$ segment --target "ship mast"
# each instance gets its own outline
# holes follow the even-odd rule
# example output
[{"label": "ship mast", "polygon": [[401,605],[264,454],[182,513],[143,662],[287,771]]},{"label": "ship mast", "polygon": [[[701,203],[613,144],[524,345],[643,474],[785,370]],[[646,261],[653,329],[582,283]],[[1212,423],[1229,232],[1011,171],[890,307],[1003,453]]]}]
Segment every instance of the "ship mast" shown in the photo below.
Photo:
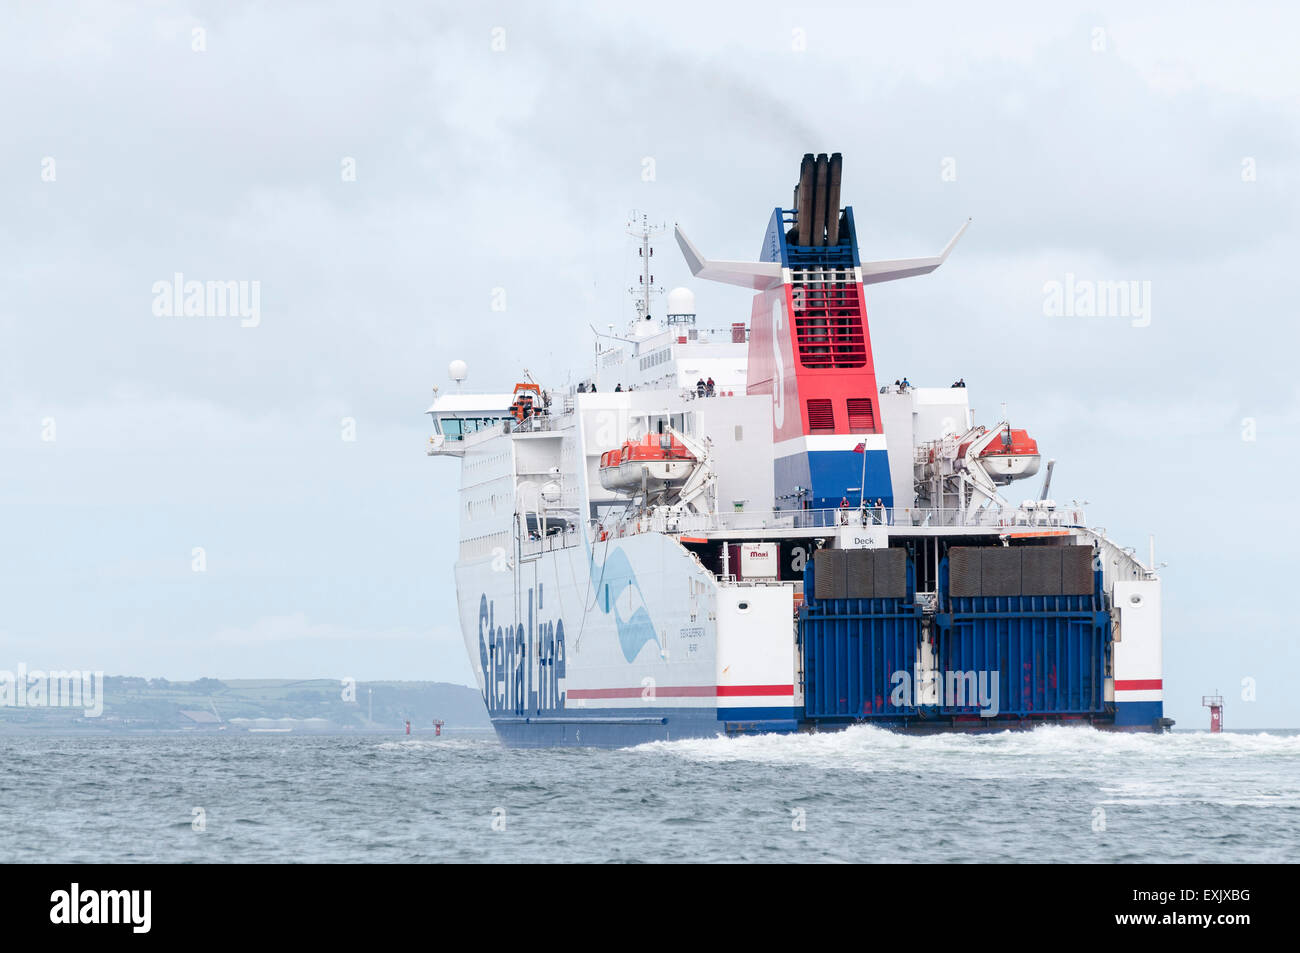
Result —
[{"label": "ship mast", "polygon": [[651,314],[651,305],[652,295],[663,294],[663,287],[655,285],[655,277],[649,270],[654,251],[650,242],[653,234],[663,230],[665,226],[649,224],[647,213],[633,211],[627,224],[627,234],[639,240],[638,252],[641,259],[641,273],[638,277],[638,285],[629,288],[629,293],[633,295],[637,312],[638,321],[645,321]]}]

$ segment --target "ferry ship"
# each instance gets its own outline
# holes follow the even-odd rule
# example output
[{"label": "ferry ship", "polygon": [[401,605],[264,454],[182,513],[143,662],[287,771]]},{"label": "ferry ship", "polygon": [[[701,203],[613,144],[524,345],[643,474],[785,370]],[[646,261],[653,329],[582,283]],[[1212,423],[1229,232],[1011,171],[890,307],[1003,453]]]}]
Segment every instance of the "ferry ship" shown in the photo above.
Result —
[{"label": "ferry ship", "polygon": [[772,210],[757,261],[709,260],[678,227],[674,235],[693,277],[746,288],[753,296],[748,320],[700,321],[690,289],[675,288],[657,314],[651,225],[644,216],[629,223],[641,254],[634,315],[623,330],[596,331],[591,363],[567,386],[544,386],[522,370],[513,390],[468,393],[465,362],[451,361],[452,388],[435,389],[428,454],[460,460],[459,547],[454,569],[461,629],[486,707],[502,743],[514,746],[615,746],[725,734],[832,730],[865,723],[907,732],[996,731],[1067,722],[1120,730],[1163,732],[1161,585],[1156,569],[1088,523],[1079,503],[1059,504],[1049,496],[1053,466],[1028,431],[1008,420],[976,421],[964,380],[932,387],[876,372],[866,312],[867,286],[932,273],[946,261],[970,220],[936,257],[861,261],[851,206],[840,207],[842,160],[839,153],[803,156],[790,207]]}]

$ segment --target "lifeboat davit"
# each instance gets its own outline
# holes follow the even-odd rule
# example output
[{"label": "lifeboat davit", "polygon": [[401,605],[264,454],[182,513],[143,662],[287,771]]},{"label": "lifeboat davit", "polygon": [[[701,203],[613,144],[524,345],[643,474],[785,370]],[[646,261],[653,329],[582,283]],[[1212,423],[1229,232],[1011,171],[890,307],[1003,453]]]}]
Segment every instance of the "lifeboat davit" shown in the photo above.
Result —
[{"label": "lifeboat davit", "polygon": [[639,440],[625,442],[621,447],[602,454],[600,464],[600,480],[603,488],[613,491],[661,490],[667,487],[682,484],[689,478],[697,463],[696,457],[674,436],[666,434],[650,434]]},{"label": "lifeboat davit", "polygon": [[514,399],[509,409],[512,416],[519,422],[543,412],[545,408],[545,401],[539,385],[529,382],[521,382],[515,385]]},{"label": "lifeboat davit", "polygon": [[[1015,480],[1034,476],[1039,471],[1041,459],[1036,441],[1029,436],[1027,431],[1007,427],[978,454],[979,461],[987,474],[997,483],[1009,483]],[[969,442],[959,447],[958,456],[964,456],[969,446]]]}]

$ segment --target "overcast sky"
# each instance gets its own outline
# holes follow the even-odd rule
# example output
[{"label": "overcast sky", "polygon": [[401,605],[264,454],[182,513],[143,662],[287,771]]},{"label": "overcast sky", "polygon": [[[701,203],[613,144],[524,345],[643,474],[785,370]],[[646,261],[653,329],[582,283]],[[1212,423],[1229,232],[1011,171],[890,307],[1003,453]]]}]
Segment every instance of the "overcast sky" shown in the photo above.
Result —
[{"label": "overcast sky", "polygon": [[[425,457],[426,409],[452,358],[466,359],[475,389],[508,388],[525,366],[549,385],[585,368],[590,324],[626,321],[635,253],[623,225],[631,208],[682,226],[708,256],[755,258],[773,206],[787,204],[804,151],[841,151],[864,259],[935,254],[967,216],[975,221],[949,262],[935,274],[868,289],[870,327],[880,376],[942,386],[963,375],[982,420],[995,420],[1002,402],[1057,463],[1053,497],[1088,499],[1091,520],[1145,555],[1150,532],[1165,570],[1166,711],[1185,726],[1207,723],[1199,697],[1218,688],[1228,697],[1227,727],[1300,727],[1300,657],[1290,599],[1296,567],[1296,311],[1300,16],[1283,6],[1068,4],[528,4],[5,4],[0,14],[0,667],[81,668],[150,676],[423,678],[472,683],[455,620],[456,463]],[[1150,282],[1151,320],[1045,315],[1043,285],[1066,278]],[[185,280],[259,282],[259,317],[157,315],[154,283]],[[748,319],[750,296],[735,287],[694,285],[702,324]],[[690,283],[674,244],[665,237],[654,259],[662,285]],[[1242,679],[1256,679],[1257,701],[1240,701]],[[505,289],[506,311],[492,311],[494,289]]]}]

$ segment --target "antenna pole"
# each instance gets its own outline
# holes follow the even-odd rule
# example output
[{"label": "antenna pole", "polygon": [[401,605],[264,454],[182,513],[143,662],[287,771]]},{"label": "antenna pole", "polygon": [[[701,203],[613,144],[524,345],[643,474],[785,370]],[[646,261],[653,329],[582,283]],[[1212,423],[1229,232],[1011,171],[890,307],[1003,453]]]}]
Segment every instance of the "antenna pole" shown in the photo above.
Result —
[{"label": "antenna pole", "polygon": [[650,232],[643,216],[642,245],[643,273],[643,300],[640,309],[640,317],[645,318],[650,312],[650,290],[651,286],[650,263],[651,247],[649,243]]},{"label": "antenna pole", "polygon": [[642,262],[640,286],[629,289],[634,296],[638,320],[644,320],[651,312],[651,295],[662,293],[662,288],[654,287],[654,276],[650,270],[650,261],[653,255],[653,247],[650,243],[653,233],[665,227],[649,225],[647,214],[633,211],[628,224],[628,234],[638,239],[640,244],[639,251]]}]

